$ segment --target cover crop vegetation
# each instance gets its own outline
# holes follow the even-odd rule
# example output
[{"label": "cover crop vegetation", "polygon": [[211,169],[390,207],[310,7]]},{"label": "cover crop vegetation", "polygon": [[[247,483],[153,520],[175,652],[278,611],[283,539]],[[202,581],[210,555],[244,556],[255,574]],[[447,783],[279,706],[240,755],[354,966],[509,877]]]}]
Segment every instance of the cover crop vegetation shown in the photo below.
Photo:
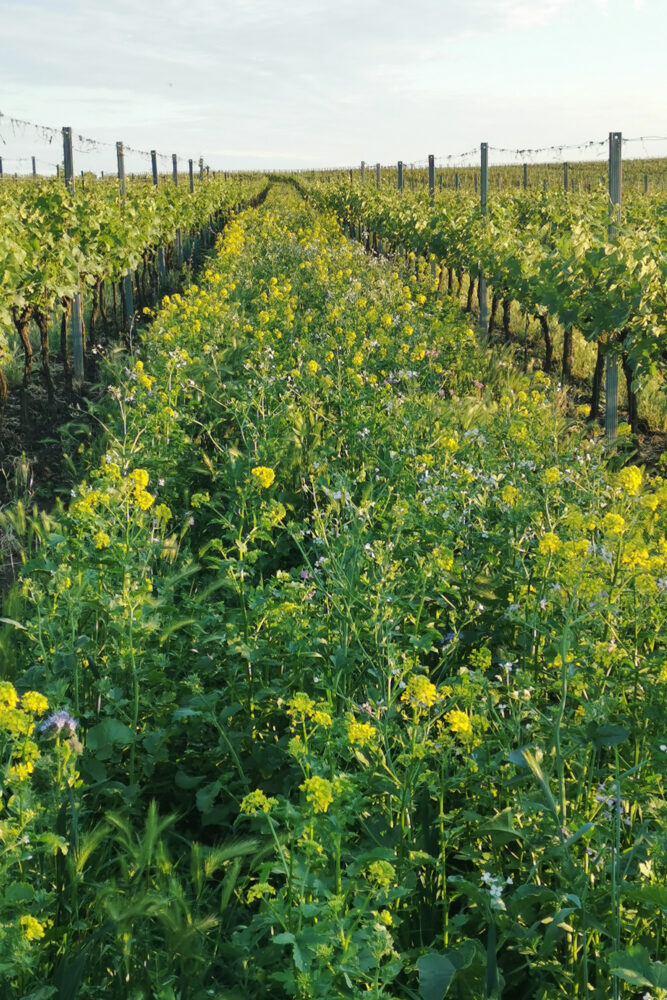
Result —
[{"label": "cover crop vegetation", "polygon": [[[52,403],[54,391],[50,368],[50,327],[54,314],[60,320],[60,360],[68,366],[67,322],[76,293],[90,292],[90,340],[97,320],[107,321],[113,295],[113,320],[116,332],[123,324],[115,288],[128,273],[134,284],[134,301],[143,306],[154,298],[166,274],[160,275],[159,250],[163,253],[162,268],[179,268],[175,244],[177,228],[186,236],[205,239],[220,228],[232,209],[258,195],[265,183],[262,178],[228,183],[221,177],[198,181],[193,193],[183,184],[156,187],[142,179],[126,181],[126,194],[121,197],[116,179],[97,181],[89,175],[86,187],[80,181],[73,192],[57,179],[10,182],[0,185],[0,372],[0,411],[7,391],[3,370],[18,338],[24,351],[23,379],[26,386],[33,366],[32,322],[39,332],[43,373]],[[189,238],[191,255],[195,243]],[[133,317],[126,317],[127,328]]]},{"label": "cover crop vegetation", "polygon": [[[306,190],[315,203],[336,212],[347,223],[382,238],[388,246],[432,258],[442,265],[441,282],[459,293],[465,278],[468,310],[473,305],[480,268],[491,288],[489,334],[498,326],[498,311],[502,303],[504,338],[510,340],[510,305],[516,301],[527,319],[538,319],[544,343],[544,366],[547,373],[558,367],[565,383],[572,380],[576,363],[573,331],[596,347],[597,358],[592,377],[590,415],[598,418],[605,358],[609,353],[619,358],[625,376],[629,422],[637,433],[639,416],[637,393],[658,375],[662,387],[667,359],[666,239],[664,194],[630,196],[623,208],[623,219],[613,236],[609,236],[610,208],[608,194],[519,191],[491,192],[486,215],[482,214],[478,196],[470,191],[438,191],[432,208],[427,192],[412,193],[384,187],[380,190],[339,179],[329,183],[308,183]],[[561,326],[562,352],[558,364],[554,356],[554,320]]]},{"label": "cover crop vegetation", "polygon": [[0,970],[8,997],[300,998],[589,997],[664,995],[665,836],[665,629],[667,482],[632,464],[622,467],[623,435],[611,466],[600,434],[563,414],[545,373],[520,374],[480,350],[461,313],[427,281],[370,257],[343,237],[334,215],[318,213],[278,186],[263,206],[234,218],[197,285],[164,301],[136,356],[109,369],[96,452],[68,502],[49,514],[16,508],[3,512],[3,532],[24,542],[25,566],[6,602],[1,640],[3,760]]}]

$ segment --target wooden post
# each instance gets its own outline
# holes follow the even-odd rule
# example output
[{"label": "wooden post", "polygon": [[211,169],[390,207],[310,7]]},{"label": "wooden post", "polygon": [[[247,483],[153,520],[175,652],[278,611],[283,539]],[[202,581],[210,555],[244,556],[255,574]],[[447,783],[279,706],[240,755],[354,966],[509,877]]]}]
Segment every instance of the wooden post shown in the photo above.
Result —
[{"label": "wooden post", "polygon": [[36,157],[32,156],[32,175],[35,179],[37,175],[36,164]]},{"label": "wooden post", "polygon": [[193,160],[190,158],[188,162],[189,166],[189,179],[190,193],[194,193],[194,183],[193,164]]},{"label": "wooden post", "polygon": [[82,307],[80,291],[72,297],[71,316],[71,325],[73,360],[73,379],[75,387],[80,387],[84,380],[84,361],[83,338]]},{"label": "wooden post", "polygon": [[[648,194],[648,175],[645,173],[643,178],[644,194]],[[0,177],[2,174],[1,161],[1,157],[0,160]]]},{"label": "wooden post", "polygon": [[0,179],[4,178],[3,177],[3,169],[2,158],[0,155]]},{"label": "wooden post", "polygon": [[158,176],[157,159],[157,155],[156,150],[151,150],[151,158],[152,180],[154,186],[158,186]]},{"label": "wooden post", "polygon": [[364,185],[365,181],[365,161],[362,160],[360,169],[361,175],[361,182],[362,186]]},{"label": "wooden post", "polygon": [[460,181],[459,174],[458,172],[455,172],[455,190],[459,190],[460,185]]},{"label": "wooden post", "polygon": [[[488,144],[483,142],[480,148],[481,158],[480,191],[480,202],[481,210],[483,215],[487,215],[488,183]],[[479,271],[478,293],[479,293],[479,325],[481,333],[486,335],[487,329],[487,306],[486,283],[481,267],[480,266]]]},{"label": "wooden post", "polygon": [[376,165],[376,189],[380,190],[379,189],[381,184],[381,166],[379,162]]},{"label": "wooden post", "polygon": [[569,189],[568,180],[568,163],[564,161],[563,166],[563,181],[564,193],[567,194]]},{"label": "wooden post", "polygon": [[124,150],[123,143],[119,141],[116,142],[117,160],[117,172],[118,176],[121,201],[124,204],[126,192],[126,187],[124,161]]},{"label": "wooden post", "polygon": [[435,169],[434,154],[428,154],[428,176],[429,198],[431,206],[434,206],[435,186]]},{"label": "wooden post", "polygon": [[528,184],[527,167],[527,163],[523,163],[523,188],[527,190]]},{"label": "wooden post", "polygon": [[[134,314],[133,294],[131,273],[128,270],[122,278],[122,284],[123,302],[126,332],[130,332],[132,325]],[[126,193],[126,179],[124,161],[124,147],[121,141],[116,141],[117,161],[117,169],[121,202],[121,208],[124,209]]]},{"label": "wooden post", "polygon": [[404,189],[403,163],[403,161],[398,161],[397,167],[398,169],[398,180],[397,182],[398,190],[402,192]]},{"label": "wooden post", "polygon": [[72,149],[72,132],[71,127],[63,127],[62,131],[63,139],[64,167],[64,178],[66,186],[73,192],[74,188],[73,154]]},{"label": "wooden post", "polygon": [[198,162],[199,170],[199,177],[200,183],[203,183],[204,177],[204,166],[203,157],[200,157]]},{"label": "wooden post", "polygon": [[[180,228],[177,228],[175,236],[175,255],[177,267],[181,266],[183,261],[182,240],[182,233]],[[175,152],[172,156],[172,177],[174,186],[178,186],[178,178],[177,155]]]},{"label": "wooden post", "polygon": [[[614,240],[617,231],[616,224],[620,223],[620,209],[622,193],[622,132],[609,132],[609,191],[610,201],[613,206],[611,220],[608,230],[609,240]],[[617,437],[618,415],[618,364],[616,355],[611,350],[607,352],[606,364],[606,384],[605,431],[608,440],[613,440]]]}]

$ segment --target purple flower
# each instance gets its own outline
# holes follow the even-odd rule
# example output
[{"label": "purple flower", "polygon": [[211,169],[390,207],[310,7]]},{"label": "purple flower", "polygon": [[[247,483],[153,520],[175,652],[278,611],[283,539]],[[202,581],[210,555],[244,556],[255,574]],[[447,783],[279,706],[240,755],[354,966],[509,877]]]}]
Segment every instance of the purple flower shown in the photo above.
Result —
[{"label": "purple flower", "polygon": [[68,737],[74,736],[78,723],[66,710],[59,710],[46,718],[38,727],[38,731],[49,736],[59,736],[61,733]]}]

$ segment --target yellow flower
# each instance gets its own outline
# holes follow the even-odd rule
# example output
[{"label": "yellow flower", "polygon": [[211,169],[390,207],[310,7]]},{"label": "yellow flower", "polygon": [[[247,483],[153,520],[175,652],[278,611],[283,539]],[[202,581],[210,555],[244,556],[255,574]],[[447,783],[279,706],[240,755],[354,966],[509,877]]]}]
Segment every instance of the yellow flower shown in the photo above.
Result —
[{"label": "yellow flower", "polygon": [[643,474],[641,469],[636,466],[627,466],[618,472],[616,479],[619,489],[623,490],[629,496],[635,496],[639,491],[642,481]]},{"label": "yellow flower", "polygon": [[305,717],[310,715],[315,704],[309,696],[303,692],[297,692],[287,703],[287,711],[294,721],[299,717]]},{"label": "yellow flower", "polygon": [[375,728],[369,723],[353,720],[349,720],[347,731],[349,743],[363,747],[373,742],[376,736]]},{"label": "yellow flower", "polygon": [[606,532],[612,535],[621,535],[625,528],[625,521],[623,517],[619,515],[611,513],[607,513],[603,519],[603,527]]},{"label": "yellow flower", "polygon": [[44,927],[37,919],[30,915],[26,915],[21,917],[19,921],[25,937],[29,941],[37,940],[45,937],[45,932]]},{"label": "yellow flower", "polygon": [[246,901],[250,903],[257,899],[261,899],[264,895],[276,895],[276,889],[266,882],[258,882],[248,890],[246,894]]},{"label": "yellow flower", "polygon": [[21,698],[21,706],[24,711],[34,714],[41,714],[48,709],[48,702],[45,696],[35,691],[26,691]]},{"label": "yellow flower", "polygon": [[34,730],[34,723],[26,713],[14,708],[3,707],[0,703],[0,729],[8,732],[13,735],[24,735],[29,736]]},{"label": "yellow flower", "polygon": [[435,685],[422,675],[415,675],[410,678],[404,691],[401,697],[402,701],[419,711],[432,707],[439,698]]},{"label": "yellow flower", "polygon": [[148,510],[154,501],[154,498],[151,494],[144,490],[135,490],[135,501],[138,507],[142,510]]},{"label": "yellow flower", "polygon": [[622,560],[623,565],[631,569],[640,568],[649,568],[650,560],[648,549],[644,546],[632,544],[627,546],[623,553]]},{"label": "yellow flower", "polygon": [[501,500],[511,506],[516,500],[519,494],[519,492],[517,488],[511,485],[505,485],[501,492]]},{"label": "yellow flower", "polygon": [[149,473],[144,469],[135,469],[128,476],[129,480],[139,489],[145,489],[149,482]]},{"label": "yellow flower", "polygon": [[0,683],[0,708],[5,708],[14,709],[18,702],[18,696],[14,687],[10,682],[4,681]]},{"label": "yellow flower", "polygon": [[314,812],[319,813],[323,813],[327,812],[329,806],[333,801],[333,786],[329,780],[318,776],[314,776],[306,779],[299,787],[305,794],[307,802],[313,807]]},{"label": "yellow flower", "polygon": [[269,488],[273,483],[275,479],[275,473],[273,469],[262,466],[251,468],[251,474],[260,487],[265,488]]},{"label": "yellow flower", "polygon": [[241,812],[250,815],[255,815],[260,812],[269,813],[272,807],[277,804],[277,799],[267,797],[263,791],[257,789],[244,797],[239,808]]},{"label": "yellow flower", "polygon": [[34,765],[32,761],[18,763],[12,766],[7,773],[7,779],[11,785],[12,781],[21,782],[27,780],[34,770]]},{"label": "yellow flower", "polygon": [[319,369],[319,365],[317,361],[313,360],[309,360],[306,364],[306,369],[310,374],[315,375]]},{"label": "yellow flower", "polygon": [[393,865],[386,861],[382,860],[378,860],[370,863],[365,869],[367,878],[376,885],[383,888],[389,888],[396,880],[396,873]]},{"label": "yellow flower", "polygon": [[449,726],[452,733],[463,736],[467,736],[472,735],[473,731],[472,723],[468,715],[462,711],[457,709],[453,709],[444,716]]},{"label": "yellow flower", "polygon": [[109,546],[110,542],[110,538],[108,534],[100,529],[94,536],[94,541],[96,549],[103,549]]},{"label": "yellow flower", "polygon": [[554,485],[559,482],[560,474],[560,470],[556,467],[550,467],[544,471],[543,476],[543,480],[546,485]]},{"label": "yellow flower", "polygon": [[326,708],[322,706],[315,706],[308,715],[316,725],[320,725],[324,728],[330,728],[333,724],[332,716]]},{"label": "yellow flower", "polygon": [[540,540],[538,546],[538,551],[542,554],[554,555],[559,550],[562,544],[558,536],[551,532],[547,532]]}]

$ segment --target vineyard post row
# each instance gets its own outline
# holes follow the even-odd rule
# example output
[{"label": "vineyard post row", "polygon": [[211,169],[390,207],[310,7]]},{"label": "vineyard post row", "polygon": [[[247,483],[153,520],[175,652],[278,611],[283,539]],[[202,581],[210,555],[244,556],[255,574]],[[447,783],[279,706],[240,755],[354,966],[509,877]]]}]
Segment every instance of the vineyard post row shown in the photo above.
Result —
[{"label": "vineyard post row", "polygon": [[[611,208],[610,224],[608,230],[609,238],[613,241],[616,231],[615,223],[620,222],[620,207],[622,195],[622,132],[609,132],[608,186]],[[609,350],[606,358],[605,381],[606,396],[605,405],[605,432],[608,440],[614,440],[617,434],[618,418],[618,365],[616,356]],[[480,146],[480,164],[479,185],[481,213],[487,215],[488,187],[488,143],[482,142]],[[487,327],[487,299],[485,278],[480,267],[478,272],[479,328],[485,334]],[[430,206],[435,207],[435,154],[428,154],[428,182]],[[399,191],[404,191],[404,161],[397,161],[397,186]],[[568,162],[563,163],[563,187],[566,194],[569,190]],[[381,188],[381,164],[376,162],[376,190]],[[523,188],[527,188],[527,164],[523,163]],[[361,161],[361,184],[365,183],[365,161]],[[647,194],[647,176],[644,174],[644,190]],[[475,174],[475,192],[478,190],[477,174]],[[353,183],[353,171],[349,170],[349,179]],[[458,173],[455,180],[458,189]],[[617,332],[609,330],[609,336]],[[432,272],[436,266],[432,261]]]},{"label": "vineyard post row", "polygon": [[[80,388],[84,380],[84,349],[81,292],[72,297],[71,326],[73,357],[73,379],[75,387]],[[68,189],[73,192],[75,187],[72,135],[72,128],[67,126],[62,128],[63,148],[64,182]],[[131,335],[134,318],[134,306],[131,273],[127,271],[123,279],[123,305],[127,332]],[[126,182],[124,160],[124,145],[122,141],[116,142],[117,170],[122,208],[125,204]],[[176,231],[176,260],[178,268],[183,265],[183,255],[182,232],[179,227]],[[166,276],[165,247],[158,247],[158,265],[161,277]],[[157,151],[151,150],[152,179],[154,186],[158,186]],[[178,158],[175,152],[172,156],[172,174],[174,186],[178,186]],[[194,193],[193,159],[189,159],[189,182],[190,194]],[[203,183],[204,173],[203,157],[198,160],[199,178]],[[33,176],[36,176],[36,159],[32,156]],[[2,176],[2,161],[0,157],[0,179]]]}]

